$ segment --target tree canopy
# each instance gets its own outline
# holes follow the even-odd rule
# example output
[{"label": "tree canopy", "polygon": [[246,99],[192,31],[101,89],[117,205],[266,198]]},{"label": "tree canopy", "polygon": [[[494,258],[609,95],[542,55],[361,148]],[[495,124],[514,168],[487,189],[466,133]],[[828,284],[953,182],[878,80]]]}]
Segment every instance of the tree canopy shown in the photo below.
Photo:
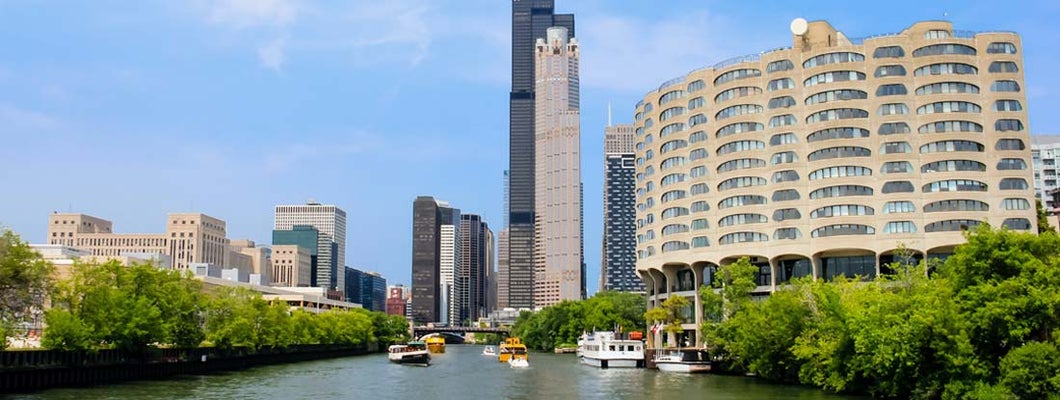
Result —
[{"label": "tree canopy", "polygon": [[8,229],[0,233],[0,333],[4,337],[0,342],[0,350],[6,349],[8,343],[6,338],[14,334],[18,326],[38,319],[44,307],[44,302],[51,283],[51,277],[54,272],[51,264],[44,260],[17,235]]},{"label": "tree canopy", "polygon": [[576,345],[579,336],[588,331],[617,329],[625,332],[645,330],[645,323],[643,317],[646,307],[646,303],[643,295],[610,291],[603,291],[588,299],[577,301],[564,301],[536,312],[525,311],[521,313],[512,329],[512,335],[519,337],[529,348],[544,351],[550,351],[557,347]]}]

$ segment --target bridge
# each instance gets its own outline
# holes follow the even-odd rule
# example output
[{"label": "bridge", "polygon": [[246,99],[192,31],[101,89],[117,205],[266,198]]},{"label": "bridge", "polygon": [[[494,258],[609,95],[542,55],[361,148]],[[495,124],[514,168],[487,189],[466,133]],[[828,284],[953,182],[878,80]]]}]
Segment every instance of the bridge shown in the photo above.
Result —
[{"label": "bridge", "polygon": [[469,327],[457,326],[441,327],[415,326],[413,329],[413,336],[418,338],[433,333],[441,333],[458,334],[462,335],[468,333],[489,333],[498,334],[506,336],[510,333],[510,329],[506,327],[489,328],[477,327]]}]

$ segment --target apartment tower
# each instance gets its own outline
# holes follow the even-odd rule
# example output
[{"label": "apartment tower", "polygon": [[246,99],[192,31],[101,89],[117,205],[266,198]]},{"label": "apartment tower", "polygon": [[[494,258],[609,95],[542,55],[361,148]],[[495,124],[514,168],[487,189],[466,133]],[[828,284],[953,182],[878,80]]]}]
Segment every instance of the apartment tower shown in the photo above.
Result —
[{"label": "apartment tower", "polygon": [[603,247],[599,289],[610,290],[629,292],[644,292],[644,283],[636,274],[636,250],[635,165],[634,143],[635,135],[633,125],[609,125],[604,132],[605,178],[603,187],[604,211]]}]

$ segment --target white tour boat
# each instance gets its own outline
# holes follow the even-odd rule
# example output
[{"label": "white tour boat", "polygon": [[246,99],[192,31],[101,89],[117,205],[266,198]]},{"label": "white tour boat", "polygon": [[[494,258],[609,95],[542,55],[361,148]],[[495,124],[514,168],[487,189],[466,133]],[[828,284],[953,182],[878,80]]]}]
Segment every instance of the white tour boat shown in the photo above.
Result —
[{"label": "white tour boat", "polygon": [[388,346],[388,359],[392,362],[400,364],[407,364],[429,366],[431,357],[425,343],[420,341],[414,341],[404,345],[400,344]]},{"label": "white tour boat", "polygon": [[577,354],[580,361],[585,364],[602,368],[644,368],[644,341],[628,338],[629,334],[610,332],[597,332],[590,334],[586,333],[578,340],[578,349]]},{"label": "white tour boat", "polygon": [[661,371],[665,372],[688,373],[703,373],[711,371],[711,362],[708,353],[702,350],[695,349],[677,350],[660,350],[657,354],[654,360],[657,368]]},{"label": "white tour boat", "polygon": [[529,367],[529,365],[528,361],[524,358],[511,358],[508,362],[509,366],[512,368],[525,368]]},{"label": "white tour boat", "polygon": [[496,350],[494,346],[486,346],[483,350],[482,355],[485,356],[489,356],[493,357],[497,356]]}]

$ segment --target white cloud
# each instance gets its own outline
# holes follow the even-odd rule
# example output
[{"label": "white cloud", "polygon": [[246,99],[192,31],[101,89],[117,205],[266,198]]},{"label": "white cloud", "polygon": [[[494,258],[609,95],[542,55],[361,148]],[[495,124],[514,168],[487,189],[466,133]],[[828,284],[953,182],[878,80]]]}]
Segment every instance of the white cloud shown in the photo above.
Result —
[{"label": "white cloud", "polygon": [[257,51],[258,57],[263,66],[276,71],[280,70],[286,60],[286,55],[284,51],[286,40],[284,37],[280,37],[264,45],[259,47]]},{"label": "white cloud", "polygon": [[433,36],[427,21],[428,7],[424,2],[417,0],[393,0],[382,2],[358,2],[342,22],[352,28],[350,43],[357,53],[357,63],[362,65],[383,62],[402,62],[412,66],[417,65],[427,57]]}]

